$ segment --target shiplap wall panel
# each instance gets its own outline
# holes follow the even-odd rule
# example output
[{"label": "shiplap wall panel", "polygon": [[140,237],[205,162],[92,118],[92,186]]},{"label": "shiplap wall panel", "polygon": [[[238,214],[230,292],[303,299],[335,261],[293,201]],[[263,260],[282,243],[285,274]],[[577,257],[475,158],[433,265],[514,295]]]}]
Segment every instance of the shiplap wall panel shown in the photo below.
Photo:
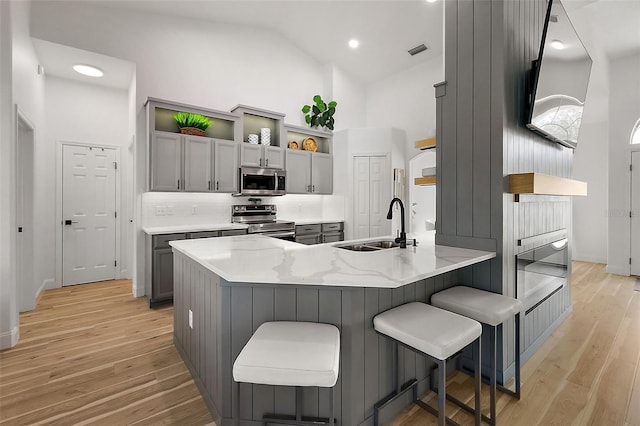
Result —
[{"label": "shiplap wall panel", "polygon": [[[515,256],[518,252],[517,240],[555,230],[571,228],[571,198],[550,201],[543,198],[525,203],[515,203],[512,195],[506,193],[506,175],[513,173],[535,172],[570,178],[573,151],[543,138],[526,129],[524,121],[528,71],[538,54],[547,4],[545,0],[486,1],[449,0],[445,9],[445,87],[439,89],[445,95],[437,98],[438,169],[442,171],[438,179],[437,218],[436,241],[469,247],[473,239],[490,238],[497,241],[497,258],[484,265],[476,265],[471,273],[464,271],[460,274],[462,283],[516,297],[516,267]],[[543,327],[548,327],[570,307],[569,297],[553,297],[540,306],[542,313],[523,320],[527,328],[526,334],[544,335]],[[512,364],[515,332],[513,323],[507,323],[501,333],[499,368],[503,372]],[[523,351],[536,340],[523,337]]]}]

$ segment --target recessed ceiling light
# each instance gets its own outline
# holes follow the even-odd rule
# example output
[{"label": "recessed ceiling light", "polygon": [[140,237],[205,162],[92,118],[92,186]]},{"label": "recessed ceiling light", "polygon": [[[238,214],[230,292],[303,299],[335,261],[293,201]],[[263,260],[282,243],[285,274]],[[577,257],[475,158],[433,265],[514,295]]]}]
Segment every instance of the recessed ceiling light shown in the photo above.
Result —
[{"label": "recessed ceiling light", "polygon": [[559,40],[552,40],[550,44],[552,47],[558,50],[563,50],[565,47],[564,43]]},{"label": "recessed ceiling light", "polygon": [[92,77],[102,77],[104,74],[102,70],[96,67],[88,65],[82,64],[77,64],[73,66],[73,69],[77,72],[84,75]]},{"label": "recessed ceiling light", "polygon": [[433,3],[437,1],[438,0],[425,0],[429,3]]},{"label": "recessed ceiling light", "polygon": [[348,43],[349,47],[356,49],[359,45],[359,41],[355,39],[350,39]]}]

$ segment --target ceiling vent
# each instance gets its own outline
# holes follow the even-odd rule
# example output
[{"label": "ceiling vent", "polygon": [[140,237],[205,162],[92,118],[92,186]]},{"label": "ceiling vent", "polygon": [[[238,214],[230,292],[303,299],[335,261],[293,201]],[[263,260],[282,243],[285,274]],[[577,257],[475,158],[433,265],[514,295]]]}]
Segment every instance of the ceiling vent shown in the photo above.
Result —
[{"label": "ceiling vent", "polygon": [[412,56],[427,50],[428,49],[425,44],[421,44],[407,51]]}]

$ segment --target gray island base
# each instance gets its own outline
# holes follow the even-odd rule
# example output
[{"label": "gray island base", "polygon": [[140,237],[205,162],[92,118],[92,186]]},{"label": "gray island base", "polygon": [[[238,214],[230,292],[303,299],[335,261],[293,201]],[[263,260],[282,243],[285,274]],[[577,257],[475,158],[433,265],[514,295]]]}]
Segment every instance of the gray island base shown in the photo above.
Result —
[{"label": "gray island base", "polygon": [[[218,237],[207,244],[206,240],[171,242],[174,249],[174,342],[200,390],[217,425],[224,426],[235,424],[237,385],[232,378],[232,363],[258,326],[267,321],[305,321],[329,323],[338,327],[341,334],[340,374],[335,389],[335,413],[338,426],[373,425],[373,405],[394,390],[392,342],[374,332],[372,320],[375,315],[396,306],[413,301],[429,302],[431,294],[459,283],[460,269],[495,257],[495,253],[465,250],[452,256],[449,248],[430,247],[388,250],[382,254],[350,253],[329,245],[300,247],[294,243],[262,237]],[[295,392],[293,388],[246,384],[240,385],[240,425],[261,425],[264,414],[295,414]],[[419,392],[426,391],[432,363],[410,351],[400,349],[400,370],[403,383],[415,378],[420,382]],[[322,388],[303,388],[303,416],[329,417],[329,390]],[[408,394],[388,406],[381,413],[381,421],[386,421],[411,402]],[[270,272],[288,264],[287,273],[281,271],[277,278]],[[310,275],[302,272],[306,262],[314,262]],[[292,270],[305,275],[298,277],[300,283],[282,282],[295,280]],[[433,261],[429,256],[441,258],[429,267],[420,266]],[[371,266],[366,270],[360,266],[363,257]],[[253,275],[250,271],[261,267],[266,269]],[[375,273],[381,274],[385,279],[376,280]],[[235,281],[240,273],[246,280]],[[396,275],[396,283],[386,283]],[[367,282],[377,283],[367,287]]]}]

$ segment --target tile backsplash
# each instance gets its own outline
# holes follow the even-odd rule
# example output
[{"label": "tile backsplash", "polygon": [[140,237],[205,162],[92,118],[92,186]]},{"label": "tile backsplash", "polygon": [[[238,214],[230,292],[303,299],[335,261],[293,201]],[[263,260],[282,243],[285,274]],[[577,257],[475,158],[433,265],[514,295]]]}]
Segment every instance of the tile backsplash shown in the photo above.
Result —
[{"label": "tile backsplash", "polygon": [[[248,204],[246,197],[233,197],[228,194],[147,192],[141,195],[142,227],[173,226],[191,224],[195,225],[230,222],[231,206],[235,204]],[[275,204],[278,208],[277,218],[281,219],[294,220],[328,220],[343,219],[345,201],[343,196],[337,195],[302,195],[291,194],[280,197],[262,197],[262,204]]]}]

